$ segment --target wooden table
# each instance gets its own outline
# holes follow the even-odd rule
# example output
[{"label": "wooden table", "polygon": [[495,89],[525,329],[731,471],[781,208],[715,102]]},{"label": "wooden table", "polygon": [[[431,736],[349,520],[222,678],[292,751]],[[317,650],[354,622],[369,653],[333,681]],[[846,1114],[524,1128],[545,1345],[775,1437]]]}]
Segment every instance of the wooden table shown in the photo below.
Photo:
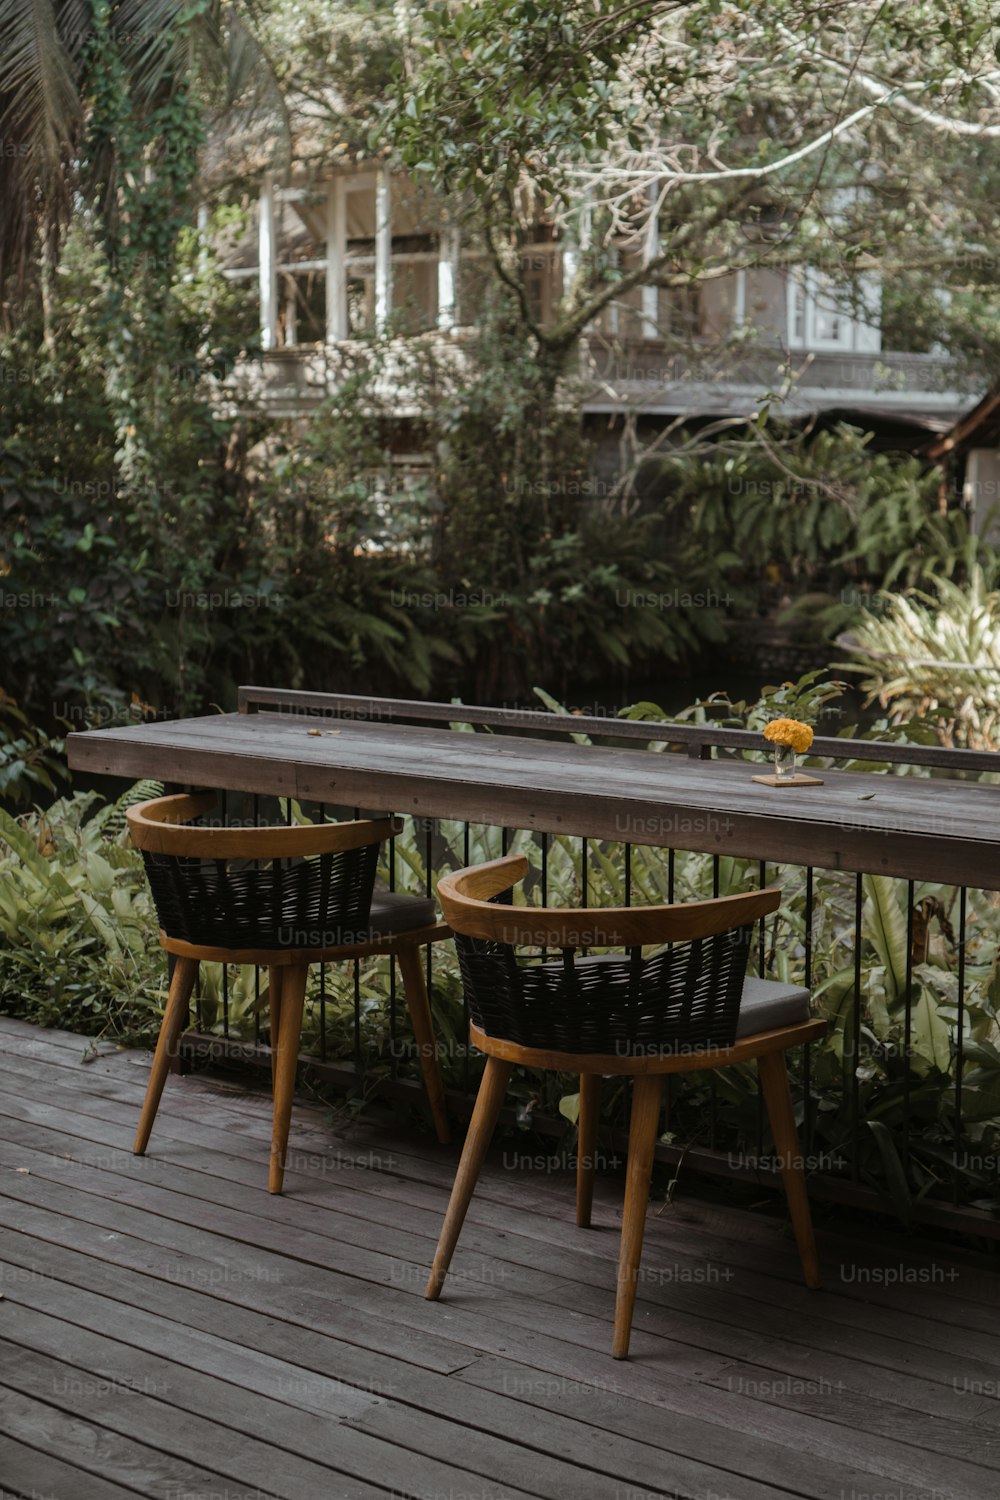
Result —
[{"label": "wooden table", "polygon": [[69,763],[77,771],[283,796],[349,807],[566,834],[1000,890],[1000,787],[955,780],[824,770],[822,787],[774,789],[751,782],[753,767],[747,762],[701,759],[647,750],[554,742],[522,735],[471,733],[394,721],[315,718],[296,713],[257,710],[71,734],[68,739]]}]

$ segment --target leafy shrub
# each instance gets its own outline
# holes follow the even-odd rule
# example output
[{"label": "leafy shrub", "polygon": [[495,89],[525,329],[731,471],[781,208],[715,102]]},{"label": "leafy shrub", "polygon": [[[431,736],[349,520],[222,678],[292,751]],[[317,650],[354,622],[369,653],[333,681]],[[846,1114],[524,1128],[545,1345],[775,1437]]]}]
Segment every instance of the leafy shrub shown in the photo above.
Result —
[{"label": "leafy shrub", "polygon": [[941,472],[913,456],[870,451],[871,435],[842,422],[830,430],[806,432],[763,416],[757,425],[700,445],[689,438],[644,464],[641,472],[667,490],[663,503],[676,531],[703,554],[725,560],[725,577],[735,597],[733,618],[768,614],[823,642],[864,617],[882,590],[925,585],[938,576],[966,579],[977,564],[996,573],[995,549],[970,532],[963,511],[940,509]]},{"label": "leafy shrub", "polygon": [[156,1029],[165,997],[154,915],[139,856],[124,843],[124,808],[134,793],[101,808],[96,793],[60,798],[47,810],[16,820],[0,809],[0,1003],[6,1011],[42,1025],[60,1026],[89,1035],[134,1040]]},{"label": "leafy shrub", "polygon": [[18,804],[29,801],[33,793],[40,789],[55,794],[57,781],[67,777],[64,758],[64,743],[51,738],[43,731],[32,725],[16,703],[0,689],[0,806],[5,802]]},{"label": "leafy shrub", "polygon": [[1000,749],[1000,590],[991,586],[982,567],[975,566],[967,583],[960,585],[945,577],[935,579],[932,593],[915,589],[903,594],[881,593],[874,598],[872,610],[839,642],[855,659],[846,669],[862,674],[862,688],[900,721],[921,717],[933,724],[944,743],[972,748]]}]

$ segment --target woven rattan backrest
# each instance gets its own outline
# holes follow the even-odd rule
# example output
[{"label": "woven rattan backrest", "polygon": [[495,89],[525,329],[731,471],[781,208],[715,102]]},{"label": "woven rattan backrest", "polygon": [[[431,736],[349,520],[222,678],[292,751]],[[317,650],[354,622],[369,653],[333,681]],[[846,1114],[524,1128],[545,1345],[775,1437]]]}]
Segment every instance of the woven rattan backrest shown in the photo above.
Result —
[{"label": "woven rattan backrest", "polygon": [[158,798],[129,810],[127,815],[133,842],[141,849],[162,932],[168,937],[204,947],[239,949],[318,949],[365,942],[380,845],[397,827],[390,819],[285,827],[227,827],[188,821],[209,814],[217,799],[211,795]]},{"label": "woven rattan backrest", "polygon": [[[495,900],[527,871],[527,862],[517,855],[443,878],[438,887],[444,916],[454,930],[471,1020],[489,1036],[544,1050],[626,1056],[730,1046],[735,1037],[748,953],[756,919],[778,907],[780,892],[771,890],[701,902],[659,907],[564,910],[498,905]],[[580,947],[629,947],[625,955],[579,956]],[[547,960],[519,956],[517,948],[524,947],[557,949]],[[641,945],[670,944],[662,952],[643,958]]]}]

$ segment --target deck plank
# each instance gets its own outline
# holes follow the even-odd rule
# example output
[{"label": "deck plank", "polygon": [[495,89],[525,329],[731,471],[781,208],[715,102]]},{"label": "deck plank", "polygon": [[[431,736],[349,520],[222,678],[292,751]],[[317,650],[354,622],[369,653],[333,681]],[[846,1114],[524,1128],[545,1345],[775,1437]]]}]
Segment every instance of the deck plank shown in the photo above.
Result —
[{"label": "deck plank", "polygon": [[[173,1165],[169,1152],[138,1162],[122,1148],[108,1153],[86,1135],[113,1142],[115,1129],[89,1117],[75,1118],[61,1109],[8,1095],[0,1108],[9,1111],[6,1138],[25,1147],[19,1159],[39,1171],[101,1194],[100,1183],[73,1172],[74,1166],[91,1164],[137,1180],[120,1186],[117,1200],[143,1207],[149,1202],[141,1187],[150,1182],[203,1198],[212,1208],[229,1206],[277,1221],[281,1231],[289,1221],[300,1231],[314,1231],[363,1248],[377,1225],[380,1248],[391,1255],[390,1277],[407,1278],[411,1266],[420,1281],[439,1225],[440,1210],[408,1208],[405,1235],[396,1228],[398,1209],[371,1194],[352,1192],[350,1212],[339,1212],[344,1188],[322,1183],[313,1197],[260,1205],[259,1169],[247,1162],[213,1154],[225,1176],[185,1172]],[[937,1288],[920,1285],[921,1303],[917,1314],[906,1309],[906,1287],[889,1294],[904,1305],[876,1313],[854,1288],[846,1288],[848,1306],[817,1305],[816,1299],[795,1283],[781,1288],[759,1263],[735,1269],[723,1250],[706,1258],[704,1245],[656,1245],[651,1231],[648,1263],[650,1300],[655,1304],[643,1314],[655,1319],[657,1308],[694,1312],[700,1299],[715,1320],[733,1308],[733,1322],[746,1322],[748,1297],[761,1303],[750,1315],[762,1329],[782,1317],[794,1331],[797,1310],[823,1313],[808,1325],[840,1346],[853,1328],[858,1348],[870,1347],[869,1330],[882,1331],[902,1363],[912,1363],[913,1355],[894,1346],[907,1339],[945,1355],[938,1365],[949,1382],[956,1352],[986,1365],[1000,1358],[1000,1339],[982,1328],[982,1305],[951,1301],[935,1314],[927,1309]],[[561,1304],[566,1279],[579,1283],[576,1304],[580,1309],[611,1317],[606,1291],[613,1281],[615,1234],[580,1236],[571,1224],[552,1221],[548,1239],[540,1240],[519,1233],[524,1216],[507,1213],[501,1242],[494,1227],[471,1222],[461,1247],[463,1255],[473,1252],[483,1286],[503,1280],[508,1266],[539,1273],[529,1281],[535,1296]],[[50,1114],[83,1134],[75,1136],[39,1124]],[[27,1143],[50,1146],[51,1159],[37,1159]],[[698,1284],[712,1270],[727,1281],[705,1287]],[[559,1277],[552,1277],[553,1251],[558,1251]],[[320,1206],[335,1193],[339,1209]],[[779,1292],[784,1306],[780,1314],[773,1309]],[[31,1127],[18,1123],[18,1113],[31,1119]],[[284,1236],[279,1233],[273,1245],[280,1249]],[[243,1174],[243,1187],[233,1180]]]},{"label": "deck plank", "polygon": [[[82,1067],[83,1039],[0,1019],[0,1440],[11,1452],[0,1479],[11,1492],[115,1500],[126,1494],[311,1496],[454,1495],[552,1500],[669,1496],[726,1500],[829,1499],[877,1493],[889,1500],[983,1500],[997,1493],[1000,1443],[996,1381],[1000,1343],[990,1316],[1000,1282],[983,1257],[867,1234],[856,1250],[835,1225],[820,1236],[830,1264],[948,1266],[955,1279],[893,1286],[832,1278],[828,1291],[805,1293],[781,1221],[692,1203],[650,1223],[631,1363],[609,1359],[620,1184],[599,1182],[593,1233],[574,1228],[571,1174],[516,1171],[496,1157],[486,1167],[444,1300],[427,1305],[421,1292],[456,1158],[421,1136],[303,1106],[295,1110],[288,1195],[274,1199],[264,1191],[270,1100],[196,1076],[170,1080],[148,1157],[136,1160],[128,1148],[146,1078],[143,1054],[114,1051]],[[696,1272],[725,1267],[732,1277],[714,1283]],[[39,1479],[25,1487],[36,1453]]]},{"label": "deck plank", "polygon": [[35,1500],[40,1495],[73,1492],[90,1500],[134,1500],[135,1491],[91,1473],[4,1434],[0,1434],[0,1500]]}]

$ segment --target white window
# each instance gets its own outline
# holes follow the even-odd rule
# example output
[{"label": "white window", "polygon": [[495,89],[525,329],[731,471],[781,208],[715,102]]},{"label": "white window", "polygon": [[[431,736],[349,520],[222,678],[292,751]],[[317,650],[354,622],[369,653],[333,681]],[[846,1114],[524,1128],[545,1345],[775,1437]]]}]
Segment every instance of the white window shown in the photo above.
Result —
[{"label": "white window", "polygon": [[881,292],[877,279],[871,276],[859,276],[857,292],[839,286],[825,273],[812,266],[790,272],[787,282],[787,337],[790,348],[878,352],[881,346],[880,322]]}]

